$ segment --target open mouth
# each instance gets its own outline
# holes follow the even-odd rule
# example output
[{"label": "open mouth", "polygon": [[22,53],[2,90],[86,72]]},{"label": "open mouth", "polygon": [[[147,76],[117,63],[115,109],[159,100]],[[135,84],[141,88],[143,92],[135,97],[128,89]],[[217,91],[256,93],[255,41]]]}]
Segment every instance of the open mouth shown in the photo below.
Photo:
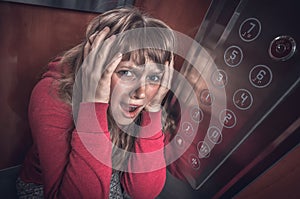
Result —
[{"label": "open mouth", "polygon": [[139,112],[139,110],[141,106],[137,105],[134,105],[121,103],[121,108],[122,108],[124,112],[126,117],[134,118]]}]

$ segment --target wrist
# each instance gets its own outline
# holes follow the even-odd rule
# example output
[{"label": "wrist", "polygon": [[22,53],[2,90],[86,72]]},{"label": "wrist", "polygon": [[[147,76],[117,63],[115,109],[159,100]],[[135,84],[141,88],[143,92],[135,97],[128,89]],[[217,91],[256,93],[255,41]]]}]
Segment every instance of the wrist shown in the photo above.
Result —
[{"label": "wrist", "polygon": [[162,127],[161,122],[161,111],[155,112],[142,111],[141,120],[141,125],[140,123],[141,129],[138,135],[139,138],[150,138],[159,132],[161,132]]},{"label": "wrist", "polygon": [[145,107],[145,111],[150,112],[159,112],[161,109],[161,105],[159,104],[155,105],[150,105],[152,106],[149,105]]},{"label": "wrist", "polygon": [[77,121],[76,124],[76,128],[78,132],[93,132],[91,133],[100,132],[108,132],[107,114],[108,106],[110,106],[106,103],[87,102],[83,102],[81,103],[80,103]]},{"label": "wrist", "polygon": [[82,98],[82,103],[108,103],[109,101],[109,99],[99,98],[91,98],[85,97],[87,98]]}]

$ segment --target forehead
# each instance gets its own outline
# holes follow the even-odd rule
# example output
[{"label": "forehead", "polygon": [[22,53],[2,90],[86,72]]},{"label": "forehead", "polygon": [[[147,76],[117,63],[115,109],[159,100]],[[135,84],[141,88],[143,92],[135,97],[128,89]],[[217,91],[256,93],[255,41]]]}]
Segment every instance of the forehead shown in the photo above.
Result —
[{"label": "forehead", "polygon": [[129,69],[136,70],[149,71],[162,72],[164,70],[164,66],[159,63],[156,63],[152,60],[146,57],[145,56],[145,60],[143,64],[140,64],[132,57],[131,56],[129,60],[123,60],[119,63],[118,67],[125,67]]}]

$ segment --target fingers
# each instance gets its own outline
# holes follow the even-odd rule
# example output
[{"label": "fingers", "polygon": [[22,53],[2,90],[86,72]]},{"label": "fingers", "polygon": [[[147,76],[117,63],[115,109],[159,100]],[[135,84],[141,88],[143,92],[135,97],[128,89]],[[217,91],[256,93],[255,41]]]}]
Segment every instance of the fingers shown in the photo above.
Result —
[{"label": "fingers", "polygon": [[174,65],[173,57],[172,55],[170,62],[168,61],[166,61],[164,66],[165,68],[164,74],[160,84],[160,86],[156,94],[145,108],[146,111],[152,112],[156,112],[160,110],[161,108],[161,104],[163,100],[169,89],[171,89],[171,85],[173,74],[174,68],[173,64]]},{"label": "fingers", "polygon": [[[108,34],[110,30],[109,27],[105,27],[104,29],[99,32],[99,31],[96,32],[89,37],[87,42],[84,47],[84,58],[85,60],[88,56],[88,54],[90,58],[88,59],[93,59],[95,55],[97,50],[95,49],[99,49],[101,46],[104,40]],[[94,52],[91,52],[92,51]]]},{"label": "fingers", "polygon": [[167,60],[164,66],[165,70],[164,71],[163,77],[161,83],[161,87],[165,87],[166,88],[168,87],[169,77],[169,66],[168,66],[169,64]]},{"label": "fingers", "polygon": [[174,58],[173,53],[171,59],[168,69],[169,69],[168,87],[170,90],[172,82],[174,70]]},{"label": "fingers", "polygon": [[[106,70],[104,65],[106,64],[108,56],[111,50],[112,45],[116,37],[117,36],[113,35],[111,37],[104,41],[103,45],[101,46],[96,55],[96,57],[93,64],[94,68],[93,67],[93,72],[97,73],[95,74],[99,74],[101,73],[105,70]],[[110,61],[109,59],[108,61]]]},{"label": "fingers", "polygon": [[93,48],[98,49],[100,47],[106,37],[110,31],[110,28],[109,27],[105,27],[104,29],[99,32],[99,34],[97,34],[94,40],[92,46],[92,50]]},{"label": "fingers", "polygon": [[82,65],[82,88],[83,92],[82,97],[83,101],[93,101],[108,102],[110,93],[110,85],[111,77],[114,71],[118,65],[122,58],[122,54],[118,53],[114,58],[110,59],[109,56],[110,51],[116,36],[114,35],[107,39],[106,38],[110,31],[111,30],[107,27],[101,31],[97,32],[90,36],[87,42],[84,47],[84,61]]},{"label": "fingers", "polygon": [[110,81],[113,72],[114,72],[118,65],[121,61],[122,57],[122,53],[117,53],[112,60],[107,66],[106,70],[104,71],[103,76],[104,76],[106,77],[102,79],[104,79],[108,78]]},{"label": "fingers", "polygon": [[96,102],[100,102],[107,103],[109,102],[110,94],[110,90],[111,78],[113,73],[120,62],[122,58],[122,54],[121,53],[117,53],[119,54],[115,55],[111,62],[112,63],[109,63],[106,69],[103,73],[102,76],[99,81],[98,86],[96,90],[95,99]]},{"label": "fingers", "polygon": [[[110,29],[106,26],[103,30],[98,33],[94,33],[89,39],[88,45],[87,43],[84,50],[84,53],[86,57],[82,66],[82,69],[92,76],[96,79],[100,79],[101,75],[102,72],[105,71],[105,68],[109,52],[114,41],[116,36],[114,35],[109,38],[105,40],[105,39],[109,33]],[[91,41],[92,45],[90,43]]]},{"label": "fingers", "polygon": [[85,59],[92,48],[92,45],[95,39],[95,38],[99,32],[100,31],[97,31],[89,37],[84,47],[84,59]]},{"label": "fingers", "polygon": [[173,58],[171,58],[170,64],[169,61],[166,61],[164,66],[165,68],[165,70],[161,84],[161,87],[164,87],[169,90],[171,87],[172,80],[174,68],[173,65],[174,65]]}]

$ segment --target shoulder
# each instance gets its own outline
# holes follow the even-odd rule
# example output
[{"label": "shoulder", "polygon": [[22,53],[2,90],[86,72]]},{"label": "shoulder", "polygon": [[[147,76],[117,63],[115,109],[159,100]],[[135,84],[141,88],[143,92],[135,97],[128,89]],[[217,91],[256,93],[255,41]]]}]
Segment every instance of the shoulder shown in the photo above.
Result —
[{"label": "shoulder", "polygon": [[60,84],[60,80],[63,74],[62,69],[63,68],[59,57],[48,64],[48,70],[43,74],[42,78],[35,86],[31,94],[30,105],[52,105],[50,106],[61,108],[68,109],[71,107],[67,104],[61,99],[60,98],[58,94]]},{"label": "shoulder", "polygon": [[58,92],[59,84],[59,80],[55,79],[51,77],[45,77],[39,81],[35,86],[32,92],[29,105],[29,116],[35,115],[36,117],[48,115],[57,116],[62,116],[66,118],[71,118],[72,116],[72,110],[70,105],[66,103],[59,97]]},{"label": "shoulder", "polygon": [[74,124],[72,111],[71,106],[62,101],[59,97],[57,91],[59,81],[50,77],[46,77],[39,81],[32,91],[31,97],[28,110],[28,117],[30,125],[34,139],[37,139],[37,135],[41,136],[50,134],[55,135],[60,135],[61,133],[68,132],[68,130],[72,128],[73,124]]},{"label": "shoulder", "polygon": [[31,101],[35,103],[43,103],[61,106],[70,107],[66,103],[61,100],[58,94],[59,84],[59,80],[57,80],[51,77],[46,77],[42,79],[35,85],[35,86],[32,92],[31,97]]}]

